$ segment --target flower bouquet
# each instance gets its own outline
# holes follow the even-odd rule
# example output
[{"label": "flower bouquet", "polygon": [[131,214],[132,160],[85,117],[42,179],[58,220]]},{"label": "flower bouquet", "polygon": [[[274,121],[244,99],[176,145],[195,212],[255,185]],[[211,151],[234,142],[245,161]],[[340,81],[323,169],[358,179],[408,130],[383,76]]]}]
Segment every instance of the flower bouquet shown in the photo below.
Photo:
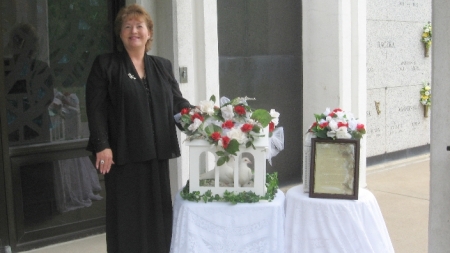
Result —
[{"label": "flower bouquet", "polygon": [[184,108],[181,112],[181,117],[179,121],[182,127],[183,131],[187,136],[187,140],[201,139],[206,141],[217,148],[216,156],[218,156],[217,165],[220,166],[229,161],[230,156],[236,156],[241,146],[250,147],[254,147],[254,141],[267,135],[271,136],[279,122],[279,113],[272,109],[268,111],[264,109],[252,109],[247,102],[249,100],[254,100],[254,98],[244,97],[240,97],[230,100],[222,96],[220,107],[215,106],[215,97],[214,95],[207,101],[201,101],[198,107],[192,108]]},{"label": "flower bouquet", "polygon": [[420,102],[424,107],[424,117],[428,117],[428,110],[431,105],[431,87],[429,83],[424,82],[423,85],[423,86],[420,91]]},{"label": "flower bouquet", "polygon": [[316,137],[320,138],[343,139],[361,139],[366,132],[365,129],[364,124],[360,123],[358,119],[355,118],[351,112],[346,112],[338,108],[331,111],[330,108],[326,108],[325,112],[321,114],[315,114],[316,121],[312,125],[307,132],[312,132]]},{"label": "flower bouquet", "polygon": [[423,28],[422,39],[420,40],[424,43],[425,49],[425,57],[428,57],[429,55],[429,48],[431,48],[432,42],[432,29],[431,22],[428,22]]}]

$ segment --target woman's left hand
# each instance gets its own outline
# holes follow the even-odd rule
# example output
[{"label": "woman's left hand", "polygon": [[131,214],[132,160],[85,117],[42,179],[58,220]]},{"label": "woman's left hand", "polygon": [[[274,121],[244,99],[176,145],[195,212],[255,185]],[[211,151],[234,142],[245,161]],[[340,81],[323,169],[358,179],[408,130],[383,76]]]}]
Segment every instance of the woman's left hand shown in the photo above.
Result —
[{"label": "woman's left hand", "polygon": [[112,150],[108,148],[96,153],[96,168],[103,174],[105,174],[109,172],[111,168],[111,167],[114,163],[113,159]]}]

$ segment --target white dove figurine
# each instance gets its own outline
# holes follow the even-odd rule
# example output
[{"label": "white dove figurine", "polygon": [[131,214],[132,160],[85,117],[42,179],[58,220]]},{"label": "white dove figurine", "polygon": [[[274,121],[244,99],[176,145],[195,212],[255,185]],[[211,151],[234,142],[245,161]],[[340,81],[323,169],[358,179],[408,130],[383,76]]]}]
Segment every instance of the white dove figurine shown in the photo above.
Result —
[{"label": "white dove figurine", "polygon": [[223,183],[228,184],[233,183],[233,178],[234,170],[228,163],[224,163],[224,164],[220,166],[216,166],[214,169],[200,175],[199,178],[200,180],[211,179],[215,179],[215,170],[218,169],[219,171],[219,181]]},{"label": "white dove figurine", "polygon": [[248,166],[248,164],[251,164],[251,162],[249,158],[245,157],[243,157],[240,162],[239,167],[239,185],[242,187],[248,183],[253,178],[253,174],[251,170]]}]

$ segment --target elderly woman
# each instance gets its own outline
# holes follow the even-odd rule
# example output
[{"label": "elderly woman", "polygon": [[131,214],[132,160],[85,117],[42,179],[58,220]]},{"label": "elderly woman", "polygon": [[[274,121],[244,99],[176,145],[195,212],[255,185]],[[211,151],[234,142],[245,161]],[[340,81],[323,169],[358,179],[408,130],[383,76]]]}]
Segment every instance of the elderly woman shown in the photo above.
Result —
[{"label": "elderly woman", "polygon": [[178,84],[173,75],[172,66],[169,60],[145,54],[150,49],[153,33],[153,23],[149,15],[141,6],[135,4],[120,9],[115,22],[115,30],[123,45],[123,52],[100,55],[95,60],[88,78],[86,90],[86,103],[90,134],[88,149],[96,154],[96,168],[105,175],[106,197],[106,235],[108,252],[169,252],[172,226],[172,206],[169,179],[168,159],[179,157],[180,153],[173,116],[183,108],[190,107],[190,103],[182,97]]}]

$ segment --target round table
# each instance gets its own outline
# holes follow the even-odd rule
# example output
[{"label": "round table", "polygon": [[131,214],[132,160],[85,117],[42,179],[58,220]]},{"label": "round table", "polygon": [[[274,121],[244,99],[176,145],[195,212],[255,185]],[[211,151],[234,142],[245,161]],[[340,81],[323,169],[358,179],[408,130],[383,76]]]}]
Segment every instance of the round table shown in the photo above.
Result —
[{"label": "round table", "polygon": [[358,200],[329,199],[319,198],[309,198],[309,194],[303,192],[303,185],[298,185],[288,190],[286,194],[285,241],[286,252],[299,253],[341,253],[362,253],[388,253],[394,251],[382,214],[374,195],[367,189],[359,189]]}]

